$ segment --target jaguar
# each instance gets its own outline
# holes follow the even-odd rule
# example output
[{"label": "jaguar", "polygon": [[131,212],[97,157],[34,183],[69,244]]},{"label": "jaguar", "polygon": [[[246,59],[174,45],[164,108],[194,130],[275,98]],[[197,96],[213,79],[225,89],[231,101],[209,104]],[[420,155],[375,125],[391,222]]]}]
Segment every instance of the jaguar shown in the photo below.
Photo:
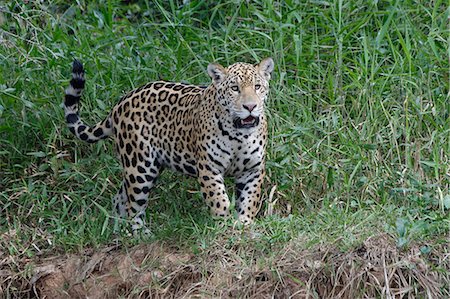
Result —
[{"label": "jaguar", "polygon": [[202,86],[162,81],[157,81],[146,84],[124,95],[103,120],[92,126],[87,125],[81,120],[79,112],[81,95],[85,87],[85,71],[82,63],[75,59],[72,66],[72,77],[66,90],[63,105],[68,129],[78,138],[90,144],[112,136],[123,170],[122,184],[113,198],[113,208],[119,217],[130,221],[132,232],[145,228],[145,213],[148,203],[149,193],[163,169],[170,169],[197,178],[201,192],[213,216],[224,217],[230,215],[230,202],[224,183],[224,177],[233,177],[235,183],[236,207],[239,221],[244,225],[252,223],[261,207],[261,189],[265,173],[265,151],[267,143],[267,120],[264,112],[269,90],[269,81],[274,68],[273,58],[266,58],[256,64],[242,63],[235,63],[227,67],[214,63],[207,65],[207,72],[211,78],[211,83],[207,86]]}]

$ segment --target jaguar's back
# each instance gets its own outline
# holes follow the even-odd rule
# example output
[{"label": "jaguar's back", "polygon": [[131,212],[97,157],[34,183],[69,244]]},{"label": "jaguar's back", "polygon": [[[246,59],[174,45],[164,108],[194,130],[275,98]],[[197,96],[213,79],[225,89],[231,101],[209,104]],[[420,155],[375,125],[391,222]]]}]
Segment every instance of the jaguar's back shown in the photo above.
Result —
[{"label": "jaguar's back", "polygon": [[135,166],[136,163],[142,163],[145,158],[133,149],[149,148],[158,154],[156,158],[157,163],[189,175],[197,175],[196,162],[193,154],[195,150],[195,140],[194,119],[205,88],[197,86],[177,83],[159,81],[150,83],[135,90],[126,95],[112,110],[111,117],[113,124],[113,133],[117,146],[117,150],[122,158],[122,164],[126,167]]}]

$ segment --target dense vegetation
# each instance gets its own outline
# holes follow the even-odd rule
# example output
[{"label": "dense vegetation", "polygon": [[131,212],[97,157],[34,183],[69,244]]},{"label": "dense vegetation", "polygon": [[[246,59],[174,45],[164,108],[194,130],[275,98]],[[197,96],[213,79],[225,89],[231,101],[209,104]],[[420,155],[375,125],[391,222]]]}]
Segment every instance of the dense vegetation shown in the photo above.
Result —
[{"label": "dense vegetation", "polygon": [[229,246],[245,243],[230,222],[218,222],[211,219],[199,193],[197,181],[166,171],[152,194],[147,216],[153,233],[149,240],[134,240],[114,234],[110,202],[119,184],[121,171],[110,141],[89,145],[75,140],[66,127],[60,104],[70,76],[71,61],[76,58],[84,62],[87,73],[87,83],[81,114],[85,121],[92,124],[103,118],[124,92],[153,80],[186,81],[197,84],[210,83],[204,68],[212,61],[227,65],[237,61],[256,62],[267,56],[273,57],[276,63],[267,110],[270,125],[265,202],[258,221],[250,230],[258,237],[250,242],[261,254],[269,256],[292,240],[302,238],[301,250],[327,243],[344,252],[354,249],[371,236],[387,233],[401,251],[415,244],[424,255],[436,250],[443,256],[449,232],[450,186],[450,122],[448,36],[446,3],[442,1],[269,1],[171,1],[57,1],[12,1],[0,5],[0,220],[0,253],[20,258],[59,252],[76,252],[85,248],[101,248],[116,239],[122,244],[163,241],[198,255],[224,238]]}]

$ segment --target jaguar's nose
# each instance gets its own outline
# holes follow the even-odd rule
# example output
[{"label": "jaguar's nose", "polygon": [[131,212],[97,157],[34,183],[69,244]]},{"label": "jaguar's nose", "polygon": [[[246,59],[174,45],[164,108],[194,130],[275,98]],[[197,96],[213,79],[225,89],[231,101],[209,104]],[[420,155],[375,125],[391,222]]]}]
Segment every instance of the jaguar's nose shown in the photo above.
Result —
[{"label": "jaguar's nose", "polygon": [[249,103],[247,104],[243,104],[243,107],[250,112],[252,112],[256,106],[257,105],[253,103]]}]

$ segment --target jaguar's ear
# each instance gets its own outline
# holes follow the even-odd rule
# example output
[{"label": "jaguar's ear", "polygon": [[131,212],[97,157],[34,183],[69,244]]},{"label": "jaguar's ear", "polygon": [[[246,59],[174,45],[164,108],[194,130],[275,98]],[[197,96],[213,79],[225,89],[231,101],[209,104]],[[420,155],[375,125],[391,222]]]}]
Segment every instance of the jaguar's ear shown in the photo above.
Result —
[{"label": "jaguar's ear", "polygon": [[213,63],[208,65],[207,70],[210,77],[212,78],[214,85],[216,85],[220,83],[226,78],[227,74],[226,70],[222,65]]},{"label": "jaguar's ear", "polygon": [[272,58],[269,57],[264,59],[259,63],[258,68],[258,69],[261,75],[262,76],[268,80],[271,78],[271,74],[274,69],[274,62]]}]

